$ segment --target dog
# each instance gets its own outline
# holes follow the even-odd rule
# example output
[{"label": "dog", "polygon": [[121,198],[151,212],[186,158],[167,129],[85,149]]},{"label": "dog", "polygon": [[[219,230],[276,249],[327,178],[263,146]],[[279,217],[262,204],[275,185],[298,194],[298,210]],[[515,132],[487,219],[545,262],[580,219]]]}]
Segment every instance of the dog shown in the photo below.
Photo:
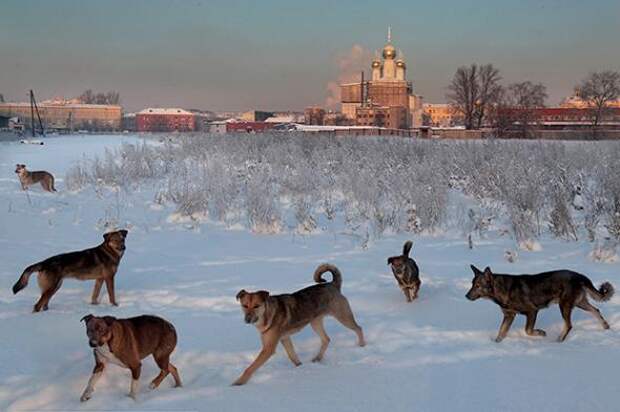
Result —
[{"label": "dog", "polygon": [[519,275],[493,274],[488,266],[483,272],[471,264],[474,275],[471,288],[466,295],[467,299],[474,301],[479,298],[487,298],[499,305],[504,315],[503,321],[495,341],[500,342],[505,338],[516,315],[521,314],[526,316],[525,333],[530,336],[547,336],[544,330],[534,328],[538,311],[554,303],[558,303],[564,322],[564,327],[558,339],[560,342],[564,341],[572,328],[571,317],[572,310],[577,307],[592,314],[601,324],[604,329],[609,329],[609,325],[598,309],[588,301],[587,295],[598,301],[607,301],[614,295],[614,287],[608,282],[604,282],[597,290],[590,279],[583,275],[569,270],[559,270],[531,275]]},{"label": "dog", "polygon": [[56,192],[54,185],[54,178],[52,174],[46,171],[33,171],[31,172],[26,169],[26,165],[22,164],[17,164],[15,172],[18,176],[23,190],[27,190],[28,187],[37,183],[40,183],[43,189],[49,192]]},{"label": "dog", "polygon": [[87,386],[80,399],[83,403],[91,398],[95,386],[102,374],[108,361],[124,368],[130,369],[132,377],[129,396],[136,400],[141,369],[141,361],[151,354],[161,372],[153,379],[150,385],[150,389],[156,389],[170,373],[174,377],[175,387],[181,387],[182,383],[177,369],[170,361],[170,355],[175,349],[177,342],[177,334],[173,325],[160,317],[146,315],[125,319],[119,319],[110,316],[98,317],[88,314],[80,320],[85,322],[87,335],[95,358],[95,366]]},{"label": "dog", "polygon": [[110,302],[113,306],[118,306],[115,298],[114,277],[125,251],[125,241],[128,231],[120,230],[103,234],[104,241],[96,247],[84,250],[57,255],[27,267],[13,287],[13,293],[16,294],[27,286],[30,275],[38,271],[38,281],[41,292],[41,296],[35,305],[33,311],[36,312],[48,310],[48,304],[53,295],[57,292],[65,278],[75,278],[81,280],[96,280],[92,294],[91,303],[96,305],[103,283],[105,282]]},{"label": "dog", "polygon": [[[309,324],[321,339],[321,346],[319,352],[311,361],[316,362],[321,361],[328,346],[330,339],[324,330],[323,318],[328,315],[335,317],[339,322],[356,333],[359,347],[365,346],[365,342],[362,328],[357,324],[347,299],[341,292],[342,278],[341,272],[334,266],[330,264],[321,264],[314,273],[314,280],[317,284],[300,290],[291,294],[271,295],[266,291],[248,292],[241,290],[235,298],[240,302],[246,324],[254,324],[260,333],[262,344],[262,350],[254,361],[232,385],[241,385],[246,384],[255,371],[259,368],[275,353],[278,342],[282,344],[291,362],[296,366],[301,365],[292,343],[290,336],[299,331]],[[322,274],[329,271],[332,275],[332,282],[327,282],[322,278]]]},{"label": "dog", "polygon": [[419,276],[419,269],[415,261],[409,257],[409,254],[413,244],[411,241],[406,241],[403,247],[403,252],[401,256],[397,256],[389,257],[387,261],[388,265],[390,265],[394,276],[399,286],[405,295],[407,302],[411,302],[417,298],[421,283]]}]

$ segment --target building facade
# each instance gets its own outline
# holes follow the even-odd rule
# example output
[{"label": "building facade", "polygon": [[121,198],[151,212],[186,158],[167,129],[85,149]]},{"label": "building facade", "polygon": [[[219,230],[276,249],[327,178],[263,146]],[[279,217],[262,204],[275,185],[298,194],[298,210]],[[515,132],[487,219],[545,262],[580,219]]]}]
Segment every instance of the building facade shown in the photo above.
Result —
[{"label": "building facade", "polygon": [[403,125],[407,124],[408,120],[409,112],[406,107],[396,106],[387,107],[383,106],[364,106],[357,108],[356,115],[355,124],[359,126],[382,127],[393,129],[404,129]]},{"label": "building facade", "polygon": [[[368,80],[362,79],[358,82],[344,84],[340,84],[341,96],[341,110],[344,116],[355,121],[368,122],[370,118],[380,127],[389,127],[384,121],[390,116],[390,127],[400,128],[404,129],[421,125],[422,111],[422,97],[414,94],[412,82],[407,80],[407,66],[402,53],[397,52],[391,41],[391,34],[388,30],[388,41],[381,53],[382,58],[376,57],[371,61],[371,74]],[[398,121],[394,121],[392,116],[397,113]],[[392,108],[401,108],[397,111],[389,110]],[[405,111],[404,122],[401,112]]]},{"label": "building facade", "polygon": [[325,110],[320,107],[311,106],[313,107],[307,107],[304,112],[304,123],[307,125],[324,125]]},{"label": "building facade", "polygon": [[440,127],[453,127],[462,125],[463,120],[461,115],[455,112],[453,108],[448,104],[443,103],[439,104],[425,103],[423,106],[423,114],[427,121],[425,126]]},{"label": "building facade", "polygon": [[[116,131],[121,129],[122,107],[117,105],[106,105],[84,104],[57,102],[49,103],[43,102],[38,105],[39,114],[44,127],[48,130],[65,130],[69,131],[78,130],[109,131]],[[0,116],[12,118],[17,117],[21,123],[29,127],[31,122],[31,107],[30,103],[0,103]]]},{"label": "building facade", "polygon": [[141,111],[136,114],[136,130],[139,132],[171,132],[175,131],[182,132],[191,132],[195,130],[195,115],[188,111],[178,108],[148,108]]}]

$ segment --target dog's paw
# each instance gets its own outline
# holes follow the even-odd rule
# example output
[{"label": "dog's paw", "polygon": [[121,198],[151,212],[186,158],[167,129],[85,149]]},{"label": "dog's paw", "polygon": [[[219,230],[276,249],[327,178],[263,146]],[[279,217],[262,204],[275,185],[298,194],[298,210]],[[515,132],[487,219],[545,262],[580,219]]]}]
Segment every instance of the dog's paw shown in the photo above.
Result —
[{"label": "dog's paw", "polygon": [[137,401],[137,395],[138,394],[134,393],[131,392],[127,394],[127,396],[135,401]]},{"label": "dog's paw", "polygon": [[501,343],[502,342],[504,338],[503,337],[499,337],[499,336],[497,337],[493,340],[497,343]]},{"label": "dog's paw", "polygon": [[313,363],[321,362],[322,361],[322,357],[318,356],[315,356],[312,360]]},{"label": "dog's paw", "polygon": [[111,305],[117,307],[120,305],[116,302],[111,302]]},{"label": "dog's paw", "polygon": [[245,377],[241,377],[236,380],[236,381],[231,384],[231,386],[241,386],[247,383],[248,379],[243,378]]},{"label": "dog's paw", "polygon": [[153,390],[157,388],[157,384],[156,386],[155,382],[151,382],[148,387],[151,390]]},{"label": "dog's paw", "polygon": [[607,330],[610,329],[610,325],[606,322],[604,322],[603,327],[606,331]]},{"label": "dog's paw", "polygon": [[91,398],[91,394],[86,392],[80,397],[80,401],[83,402],[85,402],[89,400]]},{"label": "dog's paw", "polygon": [[99,303],[99,301],[91,301],[91,305],[98,305]]},{"label": "dog's paw", "polygon": [[533,334],[536,336],[544,337],[546,336],[546,332],[544,330],[540,329],[535,329]]}]

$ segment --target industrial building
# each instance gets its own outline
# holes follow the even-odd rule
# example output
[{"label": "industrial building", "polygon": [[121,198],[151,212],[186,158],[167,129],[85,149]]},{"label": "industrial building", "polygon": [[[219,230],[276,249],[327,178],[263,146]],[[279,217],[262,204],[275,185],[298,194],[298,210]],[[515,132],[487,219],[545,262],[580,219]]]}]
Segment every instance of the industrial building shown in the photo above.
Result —
[{"label": "industrial building", "polygon": [[[68,131],[79,130],[106,131],[116,131],[121,129],[122,108],[118,105],[106,105],[67,103],[61,101],[59,102],[43,102],[38,105],[38,109],[43,125],[46,130],[64,130]],[[10,103],[0,103],[0,117],[14,118],[18,118],[21,123],[29,127],[31,122],[31,103]]]},{"label": "industrial building", "polygon": [[135,123],[137,132],[171,132],[175,131],[182,132],[190,132],[195,130],[195,115],[188,111],[178,108],[148,108],[136,113]]}]

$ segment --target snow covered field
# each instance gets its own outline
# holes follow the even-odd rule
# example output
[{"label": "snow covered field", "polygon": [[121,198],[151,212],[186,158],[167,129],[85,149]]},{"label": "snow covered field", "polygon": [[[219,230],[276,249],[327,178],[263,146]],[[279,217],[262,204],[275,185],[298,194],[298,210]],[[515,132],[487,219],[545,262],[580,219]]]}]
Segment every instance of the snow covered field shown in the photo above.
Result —
[{"label": "snow covered field", "polygon": [[[439,235],[386,234],[362,248],[358,238],[333,230],[303,236],[286,230],[276,235],[257,235],[237,226],[230,227],[209,221],[200,224],[174,219],[175,207],[153,202],[153,189],[147,186],[129,193],[88,187],[78,192],[68,192],[62,178],[77,161],[103,154],[105,149],[140,140],[133,136],[50,137],[44,146],[0,142],[0,411],[72,411],[76,410],[195,411],[278,410],[374,411],[383,410],[489,411],[556,410],[608,411],[617,409],[620,356],[620,295],[598,305],[612,327],[606,332],[584,311],[573,312],[574,329],[564,344],[555,341],[563,325],[557,305],[539,313],[537,326],[548,331],[545,338],[526,337],[523,318],[517,318],[507,338],[500,344],[493,342],[502,315],[492,302],[465,300],[472,276],[469,265],[490,266],[495,272],[526,273],[566,267],[588,275],[597,285],[608,279],[618,288],[619,263],[597,263],[588,258],[593,246],[585,240],[569,242],[542,235],[540,251],[520,251],[516,263],[507,263],[504,251],[514,249],[515,240],[492,230],[469,251],[464,235],[448,230]],[[244,324],[235,295],[241,289],[265,289],[275,293],[289,292],[311,284],[312,272],[320,262],[335,263],[343,271],[343,289],[366,336],[367,347],[356,347],[354,334],[332,319],[325,322],[332,341],[322,364],[309,362],[319,346],[319,338],[308,328],[292,338],[303,365],[295,369],[281,348],[245,387],[230,386],[261,348],[256,328]],[[183,378],[184,388],[173,389],[171,376],[155,391],[148,390],[148,382],[159,372],[151,358],[144,360],[138,402],[128,398],[130,371],[110,365],[88,403],[78,402],[94,365],[81,317],[89,313],[126,317],[155,313],[173,322],[180,340],[172,359]],[[54,254],[95,246],[110,223],[128,228],[127,249],[116,278],[118,308],[108,305],[106,293],[99,306],[89,305],[92,282],[66,281],[51,301],[49,311],[37,314],[30,313],[39,291],[35,280],[15,297],[10,289],[26,266]],[[413,254],[422,272],[420,299],[407,305],[386,264],[386,257],[398,254],[409,237],[414,241]],[[59,194],[48,194],[35,187],[24,194],[13,171],[16,162],[54,173]]]}]

